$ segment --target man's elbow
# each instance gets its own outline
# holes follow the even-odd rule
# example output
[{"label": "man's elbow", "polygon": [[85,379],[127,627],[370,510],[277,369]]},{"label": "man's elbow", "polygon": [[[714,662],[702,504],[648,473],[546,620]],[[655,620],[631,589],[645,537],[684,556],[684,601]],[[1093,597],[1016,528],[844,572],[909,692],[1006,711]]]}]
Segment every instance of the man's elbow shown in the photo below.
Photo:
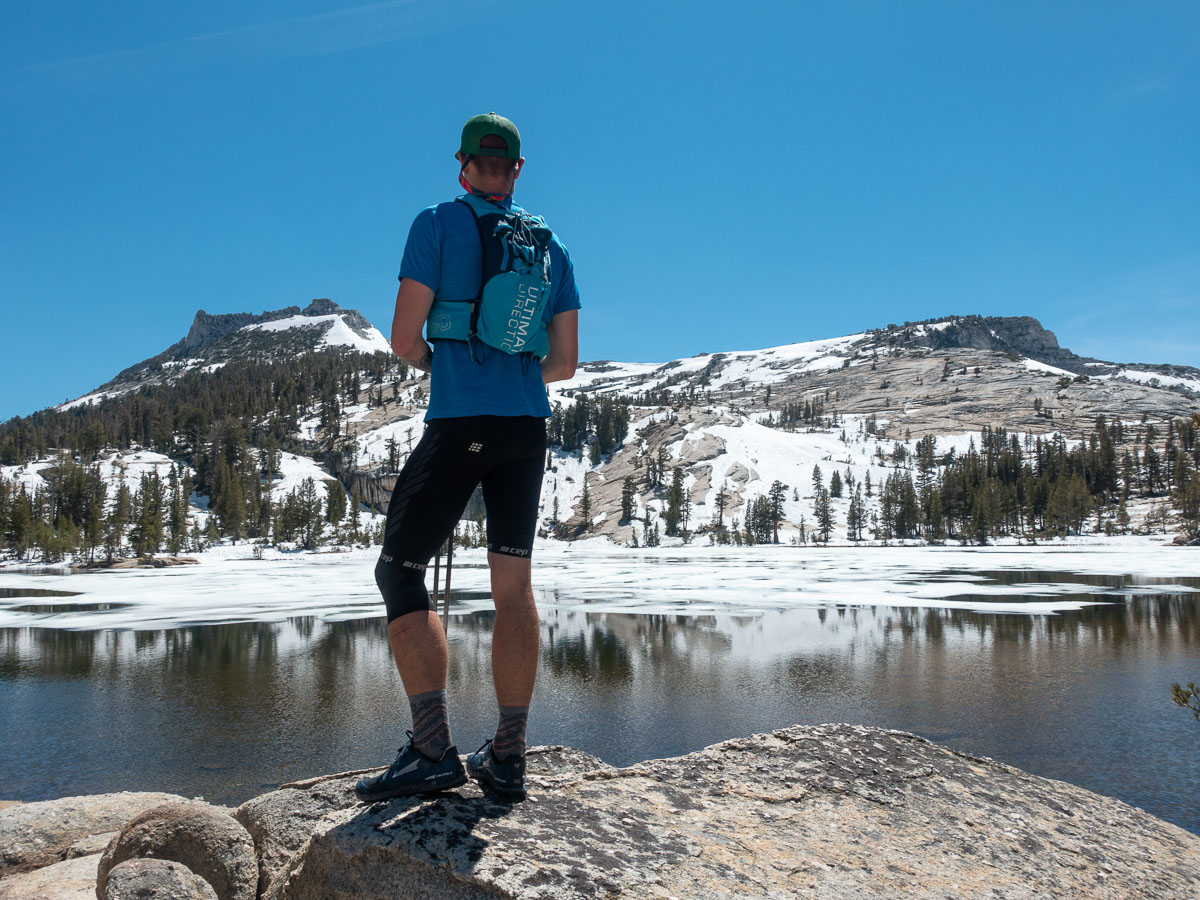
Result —
[{"label": "man's elbow", "polygon": [[561,376],[562,380],[568,380],[574,377],[577,366],[577,360],[572,360],[564,364]]},{"label": "man's elbow", "polygon": [[412,353],[415,346],[420,335],[402,334],[393,333],[391,340],[391,346],[395,354],[402,359],[408,359]]},{"label": "man's elbow", "polygon": [[557,357],[553,359],[553,367],[555,376],[555,380],[569,380],[574,376],[577,366],[577,356],[573,355],[569,356]]}]

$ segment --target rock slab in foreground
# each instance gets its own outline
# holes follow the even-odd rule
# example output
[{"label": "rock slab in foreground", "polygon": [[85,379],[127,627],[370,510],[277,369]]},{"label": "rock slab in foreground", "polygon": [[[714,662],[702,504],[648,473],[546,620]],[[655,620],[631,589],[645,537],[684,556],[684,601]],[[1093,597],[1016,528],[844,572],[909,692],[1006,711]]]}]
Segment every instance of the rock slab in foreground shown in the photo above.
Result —
[{"label": "rock slab in foreground", "polygon": [[0,880],[0,900],[96,900],[96,871],[100,853],[65,860],[31,871],[9,875]]},{"label": "rock slab in foreground", "polygon": [[[951,751],[910,734],[844,725],[793,728],[721,743],[681,758],[651,761],[620,770],[599,766],[573,767],[569,758],[543,766],[531,755],[530,800],[513,805],[485,796],[473,785],[429,799],[332,808],[269,886],[271,900],[506,897],[533,900],[593,897],[1008,898],[1100,897],[1175,900],[1200,899],[1200,838],[1112,798]],[[349,791],[354,776],[312,783],[325,792]]]},{"label": "rock slab in foreground", "polygon": [[185,799],[176,795],[156,792],[120,792],[20,804],[0,810],[0,878],[55,863],[65,859],[102,851],[110,838],[129,820],[147,809],[165,803]]}]

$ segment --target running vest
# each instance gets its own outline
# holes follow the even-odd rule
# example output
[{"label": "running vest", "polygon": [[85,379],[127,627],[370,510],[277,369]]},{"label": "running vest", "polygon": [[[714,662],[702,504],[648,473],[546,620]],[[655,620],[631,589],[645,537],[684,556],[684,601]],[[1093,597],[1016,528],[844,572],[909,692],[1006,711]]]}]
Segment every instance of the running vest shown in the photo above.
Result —
[{"label": "running vest", "polygon": [[553,233],[542,218],[521,211],[509,210],[467,194],[456,199],[470,209],[477,225],[482,246],[482,272],[479,292],[473,300],[435,300],[428,315],[426,332],[428,340],[456,340],[468,342],[472,349],[472,359],[476,340],[509,354],[529,354],[543,360],[550,349],[544,313],[550,303],[551,275],[550,245]]}]

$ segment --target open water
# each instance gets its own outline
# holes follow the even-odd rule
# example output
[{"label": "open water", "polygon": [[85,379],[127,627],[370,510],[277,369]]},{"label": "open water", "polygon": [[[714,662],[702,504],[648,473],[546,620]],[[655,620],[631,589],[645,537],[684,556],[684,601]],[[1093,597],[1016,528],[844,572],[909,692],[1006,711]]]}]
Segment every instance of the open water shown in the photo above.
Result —
[{"label": "open water", "polygon": [[[530,725],[530,743],[569,743],[617,765],[685,753],[727,738],[800,723],[847,722],[913,731],[950,747],[1111,795],[1200,834],[1200,722],[1170,700],[1170,684],[1200,679],[1200,579],[1171,579],[1173,593],[1122,592],[1129,578],[1011,570],[977,573],[980,585],[1069,582],[1086,590],[1060,599],[1103,602],[1054,615],[1028,615],[956,609],[849,605],[696,615],[588,611],[586,606],[543,610],[539,683]],[[381,617],[331,622],[301,615],[282,621],[200,625],[141,631],[14,627],[0,629],[0,799],[32,800],[126,789],[172,791],[232,805],[290,779],[387,763],[404,738],[408,711],[391,662]],[[479,591],[457,594],[450,626],[452,728],[461,752],[473,751],[492,732],[495,712],[490,677],[491,612],[479,610]],[[59,591],[5,588],[0,605],[45,614],[80,609]],[[972,598],[985,606],[992,594]]]}]

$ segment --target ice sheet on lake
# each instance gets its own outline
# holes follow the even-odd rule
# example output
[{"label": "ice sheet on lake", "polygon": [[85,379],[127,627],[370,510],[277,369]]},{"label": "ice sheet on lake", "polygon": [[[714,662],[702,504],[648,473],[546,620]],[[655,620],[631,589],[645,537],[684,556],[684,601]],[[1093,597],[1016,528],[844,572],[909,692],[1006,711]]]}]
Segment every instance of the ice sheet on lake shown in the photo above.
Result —
[{"label": "ice sheet on lake", "polygon": [[[1200,551],[1133,539],[1100,545],[965,547],[800,547],[615,549],[600,542],[566,545],[542,542],[535,551],[535,590],[542,608],[695,616],[725,613],[751,615],[774,609],[850,606],[926,607],[1031,615],[1052,614],[1134,595],[1197,592],[1184,581],[1200,572]],[[38,598],[0,601],[0,627],[30,626],[75,629],[150,629],[243,621],[279,621],[300,615],[332,621],[383,615],[373,576],[377,550],[360,550],[343,553],[283,554],[270,551],[264,560],[248,559],[249,547],[210,550],[200,566],[66,575],[5,574],[0,586],[78,591],[78,597],[53,597],[55,606],[81,604],[80,611],[37,613]],[[492,608],[485,553],[476,549],[455,553],[452,613],[459,615]],[[1005,585],[979,573],[1002,571],[1026,573],[1021,584]],[[1083,576],[1132,576],[1130,586],[1095,585]],[[114,609],[92,610],[96,604],[121,604]],[[1080,573],[1077,583],[1060,573]]]}]

